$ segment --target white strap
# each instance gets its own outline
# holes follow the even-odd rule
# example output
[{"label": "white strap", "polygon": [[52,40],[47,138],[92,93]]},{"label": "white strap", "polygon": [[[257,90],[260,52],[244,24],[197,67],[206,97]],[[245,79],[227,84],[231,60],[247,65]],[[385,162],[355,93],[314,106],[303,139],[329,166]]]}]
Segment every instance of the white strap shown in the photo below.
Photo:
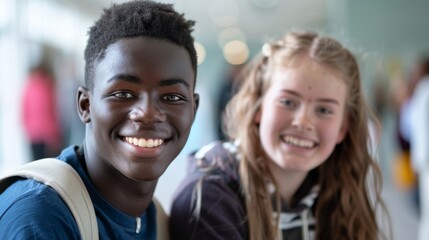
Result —
[{"label": "white strap", "polygon": [[[78,226],[82,239],[83,240],[99,240],[98,229],[94,208],[85,186],[77,172],[69,164],[54,158],[47,158],[34,161],[21,166],[17,170],[5,175],[0,179],[0,183],[5,182],[6,178],[19,176],[35,180],[51,187],[60,195],[67,205],[72,213]],[[168,216],[159,202],[154,196],[153,200],[157,211],[156,217],[157,225],[157,240],[169,240],[168,223]]]},{"label": "white strap", "polygon": [[83,240],[98,240],[98,229],[95,212],[89,195],[84,184],[76,171],[68,163],[52,158],[44,158],[46,159],[37,160],[23,165],[13,172],[2,177],[3,178],[18,176],[24,177],[35,180],[51,187],[60,195],[67,205],[72,213],[78,226],[81,236]]},{"label": "white strap", "polygon": [[159,201],[154,197],[153,196],[153,201],[155,205],[157,212],[156,210],[156,214],[157,230],[156,228],[157,234],[157,240],[169,240],[168,217]]}]

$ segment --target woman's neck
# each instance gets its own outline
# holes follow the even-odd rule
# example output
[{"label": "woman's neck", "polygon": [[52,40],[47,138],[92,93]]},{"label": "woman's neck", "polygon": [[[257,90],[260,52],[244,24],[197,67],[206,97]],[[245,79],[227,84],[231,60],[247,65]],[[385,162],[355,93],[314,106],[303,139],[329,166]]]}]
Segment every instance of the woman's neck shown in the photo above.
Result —
[{"label": "woman's neck", "polygon": [[308,174],[308,172],[304,172],[288,171],[281,168],[274,163],[269,164],[270,169],[277,184],[277,189],[283,201],[290,207],[291,202],[293,197],[304,181]]}]

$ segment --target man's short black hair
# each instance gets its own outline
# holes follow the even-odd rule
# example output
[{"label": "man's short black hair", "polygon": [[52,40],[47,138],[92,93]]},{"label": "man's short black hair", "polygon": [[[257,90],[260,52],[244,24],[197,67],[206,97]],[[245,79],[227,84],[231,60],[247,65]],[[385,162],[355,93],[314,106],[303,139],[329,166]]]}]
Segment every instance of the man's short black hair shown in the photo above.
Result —
[{"label": "man's short black hair", "polygon": [[183,47],[188,51],[195,74],[197,70],[197,57],[194,45],[194,40],[191,34],[195,22],[184,18],[184,14],[180,14],[174,10],[172,4],[166,4],[149,1],[144,1],[138,0],[120,4],[113,4],[110,8],[105,9],[99,20],[90,28],[88,33],[89,37],[87,43],[84,54],[85,60],[85,86],[91,89],[93,86],[93,74],[95,63],[104,58],[105,50],[110,44],[114,43],[123,38],[127,38],[143,36],[169,41]]}]

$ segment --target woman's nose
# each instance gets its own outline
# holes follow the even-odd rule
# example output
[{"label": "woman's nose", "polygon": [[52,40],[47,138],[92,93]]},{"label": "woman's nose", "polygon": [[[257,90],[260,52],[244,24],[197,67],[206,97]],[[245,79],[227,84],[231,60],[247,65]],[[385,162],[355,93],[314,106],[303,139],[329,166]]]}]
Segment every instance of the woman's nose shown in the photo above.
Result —
[{"label": "woman's nose", "polygon": [[300,130],[306,131],[310,131],[313,130],[314,126],[313,125],[312,116],[310,110],[304,107],[303,107],[295,111],[295,112],[292,123],[292,125]]}]

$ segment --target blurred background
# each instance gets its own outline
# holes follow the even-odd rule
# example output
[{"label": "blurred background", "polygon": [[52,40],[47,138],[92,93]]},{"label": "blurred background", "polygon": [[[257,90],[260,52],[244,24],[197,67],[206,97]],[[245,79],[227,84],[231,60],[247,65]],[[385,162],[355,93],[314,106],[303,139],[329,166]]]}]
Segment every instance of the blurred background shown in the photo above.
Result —
[{"label": "blurred background", "polygon": [[[229,88],[235,73],[259,51],[263,42],[280,36],[290,30],[312,30],[335,37],[355,52],[361,66],[363,85],[370,104],[380,117],[383,129],[378,154],[384,177],[383,195],[393,218],[395,239],[416,239],[418,212],[413,196],[413,176],[403,176],[399,159],[404,150],[398,138],[398,122],[401,105],[410,94],[408,90],[413,67],[418,57],[429,52],[429,32],[427,26],[429,22],[429,1],[419,0],[381,0],[377,1],[363,0],[358,1],[344,0],[303,0],[297,1],[263,0],[161,0],[161,2],[171,3],[188,18],[196,21],[194,34],[199,57],[197,89],[201,97],[200,107],[187,145],[160,180],[156,194],[168,212],[173,191],[185,174],[186,163],[185,156],[199,147],[213,140],[223,138],[219,132],[220,110],[228,97]],[[75,102],[75,89],[82,82],[84,65],[83,54],[89,26],[98,18],[103,8],[122,1],[96,0],[0,0],[0,115],[0,174],[31,160],[37,152],[54,156],[62,148],[71,144],[81,144],[83,139],[83,126],[77,117]],[[24,113],[27,105],[35,104],[35,101],[27,101],[25,95],[30,79],[47,78],[49,83],[43,87],[36,84],[33,88],[43,88],[51,104],[45,115],[52,117],[42,122],[48,122],[48,129],[52,130],[49,147],[42,148],[29,137],[27,131],[30,114]]]}]

